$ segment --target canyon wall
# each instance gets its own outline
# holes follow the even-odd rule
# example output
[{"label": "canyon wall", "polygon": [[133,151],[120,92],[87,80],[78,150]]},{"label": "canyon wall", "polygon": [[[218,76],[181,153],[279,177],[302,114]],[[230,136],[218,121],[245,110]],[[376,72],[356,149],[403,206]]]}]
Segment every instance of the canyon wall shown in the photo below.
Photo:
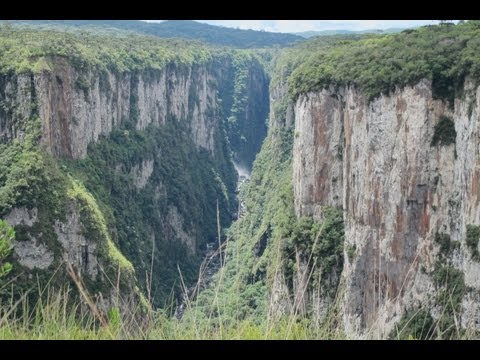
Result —
[{"label": "canyon wall", "polygon": [[[461,305],[455,319],[458,327],[479,329],[478,317],[480,313],[480,263],[475,254],[478,250],[478,242],[467,243],[467,227],[471,233],[480,222],[479,187],[480,118],[478,111],[480,103],[480,88],[467,78],[461,97],[456,97],[453,108],[440,99],[433,99],[431,82],[424,80],[368,102],[362,94],[353,87],[330,88],[301,95],[295,103],[295,133],[293,157],[293,181],[296,216],[310,215],[318,220],[322,220],[322,209],[332,206],[343,209],[345,228],[344,268],[342,273],[341,304],[345,331],[349,336],[386,337],[406,311],[417,308],[426,308],[434,319],[438,319],[442,308],[437,297],[441,284],[435,281],[447,269],[460,275],[467,290],[461,293]],[[451,135],[441,133],[448,131],[437,125],[441,122],[453,122],[456,135],[453,142],[438,140]],[[443,248],[439,239],[445,239]]]}]

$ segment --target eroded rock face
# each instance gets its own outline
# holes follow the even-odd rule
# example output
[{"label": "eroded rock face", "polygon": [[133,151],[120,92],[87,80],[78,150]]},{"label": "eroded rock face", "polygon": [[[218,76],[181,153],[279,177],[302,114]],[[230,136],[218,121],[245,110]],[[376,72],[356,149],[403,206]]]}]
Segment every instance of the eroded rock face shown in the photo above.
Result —
[{"label": "eroded rock face", "polygon": [[90,278],[95,279],[100,271],[98,260],[97,248],[98,244],[97,239],[88,239],[83,235],[84,231],[80,215],[76,207],[74,202],[69,202],[66,207],[67,208],[66,217],[66,222],[56,221],[54,225],[54,230],[63,249],[62,253],[63,261],[72,265],[81,273],[87,274]]},{"label": "eroded rock face", "polygon": [[[345,264],[342,276],[345,282],[344,295],[342,304],[345,329],[350,336],[362,335],[369,329],[369,336],[380,337],[386,336],[406,309],[434,299],[435,289],[431,276],[439,256],[434,240],[436,232],[448,234],[452,242],[460,244],[451,257],[452,265],[464,273],[466,285],[480,291],[480,264],[473,259],[465,242],[467,224],[480,224],[480,162],[479,158],[480,144],[479,119],[480,91],[469,79],[465,82],[463,98],[455,100],[454,110],[449,109],[443,101],[433,99],[431,84],[425,80],[413,86],[398,90],[388,96],[382,95],[369,103],[355,88],[328,89],[300,96],[295,105],[294,176],[295,207],[297,215],[311,215],[320,219],[323,206],[340,206],[344,211],[346,246],[356,246],[355,255],[351,263],[345,255]],[[456,144],[431,146],[434,129],[441,116],[447,116],[454,121],[456,134]],[[480,303],[464,299],[462,323],[471,323]]]},{"label": "eroded rock face", "polygon": [[[32,237],[26,241],[14,241],[13,243],[14,255],[17,261],[23,266],[29,269],[46,269],[53,263],[54,257],[53,252],[48,249],[48,247],[41,243],[36,238]],[[8,224],[15,226],[19,225],[31,227],[37,222],[38,212],[37,208],[30,209],[30,210],[25,207],[21,207],[17,208],[13,208],[9,214],[5,218]]]},{"label": "eroded rock face", "polygon": [[143,189],[147,184],[149,179],[153,172],[154,168],[154,162],[153,158],[148,160],[144,160],[139,164],[134,166],[131,171],[131,175],[133,176],[134,185],[139,189]]},{"label": "eroded rock face", "polygon": [[20,125],[32,116],[39,116],[42,120],[43,137],[42,142],[55,157],[64,156],[77,159],[86,157],[88,144],[97,140],[100,135],[108,135],[111,131],[127,121],[132,122],[136,129],[143,130],[149,125],[160,126],[167,121],[179,121],[186,122],[194,142],[200,148],[207,149],[213,156],[215,149],[215,134],[218,127],[218,116],[214,113],[217,106],[217,81],[214,70],[209,64],[186,67],[170,65],[161,70],[148,70],[138,73],[114,73],[107,71],[101,74],[92,70],[78,71],[63,58],[55,58],[52,62],[53,66],[52,70],[33,75],[21,75],[7,79],[2,77],[0,85],[0,99],[3,105],[0,109],[0,140],[6,141],[23,136]]},{"label": "eroded rock face", "polygon": [[46,269],[52,264],[54,259],[54,255],[52,251],[50,251],[46,245],[37,242],[36,238],[31,238],[30,241],[19,241],[15,242],[14,247],[14,253],[18,262],[23,266],[29,269]]},{"label": "eroded rock face", "polygon": [[295,107],[295,137],[293,153],[294,169],[293,177],[294,187],[295,209],[298,216],[307,215],[313,215],[317,218],[321,218],[321,207],[326,206],[341,206],[343,200],[342,195],[343,187],[342,165],[343,147],[343,113],[342,102],[324,90],[319,94],[309,94],[298,100]]},{"label": "eroded rock face", "polygon": [[30,209],[30,210],[25,207],[21,207],[17,208],[13,208],[9,214],[4,218],[8,223],[13,226],[22,225],[31,226],[37,221],[38,211],[36,208]]},{"label": "eroded rock face", "polygon": [[184,222],[184,218],[179,214],[178,209],[174,206],[170,206],[166,219],[168,224],[172,230],[175,237],[181,241],[181,243],[185,245],[187,249],[190,253],[190,255],[194,255],[196,250],[196,242],[194,234],[188,233],[185,229]]}]

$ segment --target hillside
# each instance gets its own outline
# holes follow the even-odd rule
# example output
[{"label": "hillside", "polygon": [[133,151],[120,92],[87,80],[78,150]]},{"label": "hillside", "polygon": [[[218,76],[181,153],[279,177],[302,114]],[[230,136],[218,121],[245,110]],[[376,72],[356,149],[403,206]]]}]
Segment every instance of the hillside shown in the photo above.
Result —
[{"label": "hillside", "polygon": [[211,25],[188,20],[172,20],[159,23],[149,23],[142,21],[126,20],[37,20],[35,21],[16,21],[11,23],[18,24],[24,24],[61,29],[61,28],[92,29],[99,31],[111,31],[120,30],[141,33],[166,38],[183,38],[199,40],[208,43],[218,45],[229,46],[239,48],[261,48],[277,46],[287,46],[299,41],[303,41],[303,38],[295,35],[251,30],[243,30]]},{"label": "hillside", "polygon": [[294,34],[305,38],[309,38],[317,36],[341,35],[349,35],[372,34],[381,34],[396,33],[405,30],[404,28],[389,28],[381,30],[382,29],[362,30],[357,31],[351,30],[329,30],[313,31],[309,31],[293,33]]}]

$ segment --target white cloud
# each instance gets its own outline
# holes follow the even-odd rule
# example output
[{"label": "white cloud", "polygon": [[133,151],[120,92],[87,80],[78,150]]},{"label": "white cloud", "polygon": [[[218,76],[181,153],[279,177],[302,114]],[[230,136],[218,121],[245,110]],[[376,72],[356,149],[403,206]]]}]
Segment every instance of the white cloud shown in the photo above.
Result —
[{"label": "white cloud", "polygon": [[[295,32],[330,30],[339,30],[339,29],[360,31],[370,29],[383,29],[397,27],[402,28],[413,27],[438,23],[438,21],[432,20],[197,20],[197,21],[214,25],[243,29],[248,29],[290,33]],[[165,20],[143,20],[149,22],[160,22]]]},{"label": "white cloud", "polygon": [[333,30],[337,30],[341,29],[358,31],[370,29],[384,29],[397,27],[402,28],[415,27],[430,24],[438,23],[438,21],[432,20],[198,20],[198,21],[216,25],[246,29],[263,30],[277,32],[286,32],[290,33],[295,32],[310,31]]},{"label": "white cloud", "polygon": [[206,23],[214,25],[225,26],[234,28],[245,29],[261,30],[265,30],[265,26],[262,20],[197,20],[197,21]]},{"label": "white cloud", "polygon": [[285,32],[290,33],[295,32],[312,31],[317,30],[317,21],[313,20],[274,20],[275,24],[272,30],[278,32]]}]

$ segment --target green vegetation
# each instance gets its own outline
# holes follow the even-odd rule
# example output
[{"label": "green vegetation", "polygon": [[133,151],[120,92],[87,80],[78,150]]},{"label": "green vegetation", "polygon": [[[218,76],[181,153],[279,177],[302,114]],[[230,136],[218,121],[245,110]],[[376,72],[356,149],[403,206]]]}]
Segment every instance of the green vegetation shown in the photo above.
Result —
[{"label": "green vegetation", "polygon": [[1,283],[1,278],[10,272],[12,268],[12,265],[6,261],[7,257],[10,255],[12,243],[15,237],[15,232],[12,226],[8,225],[8,223],[0,219],[0,285]]},{"label": "green vegetation", "polygon": [[479,261],[480,259],[480,254],[478,250],[478,245],[480,238],[480,226],[469,224],[471,225],[467,225],[466,238],[466,243],[471,252],[472,259]]},{"label": "green vegetation", "polygon": [[443,259],[450,255],[453,248],[451,241],[450,235],[443,233],[439,233],[437,232],[434,239],[436,243],[440,245],[439,253],[441,258]]},{"label": "green vegetation", "polygon": [[166,38],[182,38],[202,40],[208,43],[239,48],[246,48],[280,46],[284,46],[304,40],[297,35],[249,30],[243,30],[211,25],[187,20],[172,20],[159,23],[147,23],[142,21],[126,20],[36,20],[24,21],[15,21],[14,24],[23,24],[33,25],[47,29],[51,28],[61,30],[92,30],[106,34],[108,34],[120,31],[141,33]]},{"label": "green vegetation", "polygon": [[119,267],[121,271],[125,271],[133,275],[134,270],[132,265],[118,250],[110,238],[104,218],[93,196],[87,192],[85,188],[78,182],[72,179],[72,187],[68,192],[68,197],[76,203],[79,208],[82,222],[85,228],[85,237],[88,239],[101,239],[104,241],[99,241],[100,245],[104,247],[99,252],[99,256],[103,256],[112,260],[114,268]]},{"label": "green vegetation", "polygon": [[355,245],[347,244],[346,246],[346,250],[347,256],[350,262],[351,263],[352,263],[355,257],[356,251],[356,247]]},{"label": "green vegetation", "polygon": [[[0,340],[53,339],[86,340],[136,339],[155,340],[171,339],[176,340],[185,339],[206,340],[255,340],[276,339],[280,340],[321,339],[333,336],[324,330],[305,322],[291,322],[286,318],[273,322],[266,322],[262,324],[257,324],[249,320],[239,321],[228,326],[220,327],[212,326],[208,320],[198,318],[192,323],[187,323],[171,317],[164,311],[149,311],[145,313],[140,313],[137,307],[128,306],[122,310],[118,307],[112,307],[110,311],[105,313],[93,305],[89,307],[82,306],[77,302],[73,302],[71,289],[67,287],[60,290],[56,290],[49,288],[42,289],[43,296],[37,302],[29,303],[23,298],[19,303],[2,303],[0,307]],[[15,311],[21,308],[23,311]]]},{"label": "green vegetation", "polygon": [[222,95],[228,108],[224,112],[227,116],[227,131],[231,147],[233,152],[234,160],[244,167],[251,168],[256,155],[259,151],[267,132],[267,127],[266,120],[268,116],[269,106],[268,80],[256,54],[245,52],[237,52],[232,54],[232,68],[231,83],[233,83],[233,87],[230,100],[227,92]]},{"label": "green vegetation", "polygon": [[278,129],[274,138],[271,134],[263,144],[262,149],[255,160],[251,178],[239,191],[247,209],[246,215],[234,223],[227,233],[228,243],[225,250],[227,261],[222,271],[215,275],[215,281],[210,287],[201,292],[189,311],[184,314],[183,322],[190,323],[197,319],[206,319],[213,327],[229,327],[242,321],[250,321],[259,326],[266,323],[268,305],[268,287],[272,282],[276,270],[280,270],[282,259],[277,257],[281,254],[280,248],[285,238],[285,230],[295,219],[293,207],[293,190],[291,180],[291,157],[292,135],[290,131]]},{"label": "green vegetation", "polygon": [[[295,256],[298,251],[304,259],[308,259],[307,266],[307,273],[312,273],[309,285],[312,288],[316,286],[321,287],[323,292],[332,298],[335,296],[339,278],[343,265],[344,227],[342,210],[328,207],[323,209],[323,219],[322,223],[314,221],[311,217],[303,217],[294,222],[292,228],[287,230],[288,234],[288,239],[284,246],[284,254],[286,261],[291,266],[287,266],[284,272],[287,280],[290,284],[291,289],[293,290],[293,279],[295,270],[298,264],[295,264]],[[334,281],[327,281],[325,280],[333,277]],[[323,284],[319,283],[323,280]],[[294,264],[293,269],[291,264]]]},{"label": "green vegetation", "polygon": [[[390,335],[390,338],[399,339],[457,339],[472,336],[469,335],[461,328],[459,315],[461,312],[462,301],[468,289],[465,284],[464,275],[461,271],[445,263],[445,258],[437,260],[432,276],[437,292],[435,297],[432,302],[427,303],[424,308],[420,308],[415,310],[411,309],[404,314]],[[431,315],[429,308],[435,307],[440,310],[438,319],[434,320]],[[442,234],[438,234],[436,241],[446,245],[448,235]]]},{"label": "green vegetation", "polygon": [[427,340],[432,338],[434,329],[434,321],[428,310],[424,309],[419,309],[417,310],[411,310],[406,312],[395,326],[395,328],[390,335],[390,338],[394,339],[403,340],[415,339],[420,340]]},{"label": "green vegetation", "polygon": [[446,339],[459,338],[462,334],[458,325],[458,315],[460,312],[462,300],[467,290],[464,279],[464,274],[460,271],[449,265],[444,265],[442,261],[439,260],[436,264],[433,274],[433,279],[438,292],[436,299],[436,304],[442,307],[442,314],[436,326],[437,336],[439,338]]},{"label": "green vegetation", "polygon": [[[90,71],[95,70],[99,72],[107,70],[121,73],[127,71],[132,71],[146,69],[162,69],[169,63],[175,63],[179,65],[189,65],[195,63],[204,63],[216,56],[221,57],[227,52],[221,49],[214,49],[197,42],[179,39],[162,39],[155,37],[135,35],[116,36],[110,35],[99,36],[88,32],[72,33],[50,30],[45,31],[12,28],[0,31],[0,74],[39,72],[52,69],[54,58],[64,58],[78,70]],[[88,84],[80,78],[76,84],[82,89]]]},{"label": "green vegetation", "polygon": [[[20,224],[15,227],[15,241],[29,241],[33,238],[39,243],[47,246],[54,256],[54,262],[46,269],[28,269],[12,259],[13,268],[5,280],[16,279],[7,290],[0,288],[0,298],[19,298],[22,293],[28,291],[27,298],[32,302],[37,301],[39,293],[34,290],[39,286],[43,287],[47,284],[58,287],[70,282],[65,270],[63,259],[64,250],[58,239],[54,227],[57,222],[66,222],[66,211],[69,201],[73,201],[79,208],[86,237],[98,244],[98,257],[110,281],[120,280],[122,286],[126,285],[126,280],[133,281],[132,265],[120,254],[111,240],[101,212],[93,197],[76,181],[66,175],[57,162],[39,146],[40,134],[40,120],[36,117],[32,117],[25,124],[25,135],[6,144],[0,144],[0,216],[5,216],[14,208],[23,208],[36,213],[36,219],[32,226]],[[102,289],[108,292],[110,285],[105,282],[102,286],[98,282],[86,284],[92,293]],[[119,265],[122,273],[121,278],[117,273]],[[65,271],[58,271],[61,267]]]},{"label": "green vegetation", "polygon": [[[99,229],[87,234],[89,238],[95,238],[97,232],[104,233],[106,228],[116,230],[110,231],[113,243],[117,244],[122,253],[134,264],[143,292],[150,291],[156,306],[164,306],[174,288],[178,293],[179,278],[177,263],[180,268],[185,282],[189,284],[196,280],[203,250],[208,242],[216,242],[216,200],[219,200],[221,225],[224,229],[231,223],[236,206],[235,196],[236,178],[232,164],[220,156],[223,151],[217,150],[217,158],[213,159],[206,151],[197,149],[191,138],[185,123],[172,119],[161,127],[150,127],[144,131],[119,129],[89,146],[87,158],[80,160],[65,160],[63,164],[72,177],[81,180],[92,195],[105,217],[105,226],[102,220],[94,220],[91,224],[101,224]],[[192,245],[185,244],[173,226],[168,220],[176,211],[185,220],[181,229],[192,237]],[[144,188],[137,187],[134,180],[144,163],[152,163],[153,170]],[[151,280],[146,277],[151,272],[160,275]],[[99,214],[92,210],[90,214]]]},{"label": "green vegetation", "polygon": [[442,146],[446,146],[453,143],[454,145],[456,138],[456,134],[455,125],[451,118],[445,116],[441,116],[439,122],[435,125],[434,132],[431,143],[431,146],[436,146],[438,143]]},{"label": "green vegetation", "polygon": [[[50,207],[53,212],[57,210],[64,182],[61,175],[59,174],[53,159],[41,152],[38,147],[38,143],[40,136],[40,122],[38,118],[34,118],[29,121],[26,126],[26,136],[22,139],[17,139],[9,144],[0,144],[0,216],[4,216],[13,206],[42,207]],[[52,189],[52,193],[44,193],[46,188]]]},{"label": "green vegetation", "polygon": [[[311,62],[321,54],[325,53],[335,45],[370,37],[366,35],[351,35],[347,36],[343,35],[334,35],[332,36],[325,36],[319,37],[302,42],[291,48],[284,49],[279,55],[273,59],[273,66],[271,88],[273,88],[280,84],[287,84],[288,81],[293,72],[302,64]],[[277,100],[277,104],[285,103],[289,99],[285,98],[279,102]]]},{"label": "green vegetation", "polygon": [[333,85],[355,85],[370,101],[382,93],[387,94],[396,88],[412,85],[425,78],[432,81],[434,97],[443,99],[453,107],[453,96],[461,96],[455,90],[463,84],[464,78],[468,75],[475,79],[480,78],[480,59],[477,55],[480,50],[480,21],[469,21],[458,25],[446,24],[435,26],[427,26],[394,34],[357,36],[353,39],[339,36],[326,40],[321,37],[307,41],[294,48],[283,61],[287,64],[285,68],[291,75],[288,81],[290,95],[295,99],[299,94]]}]

